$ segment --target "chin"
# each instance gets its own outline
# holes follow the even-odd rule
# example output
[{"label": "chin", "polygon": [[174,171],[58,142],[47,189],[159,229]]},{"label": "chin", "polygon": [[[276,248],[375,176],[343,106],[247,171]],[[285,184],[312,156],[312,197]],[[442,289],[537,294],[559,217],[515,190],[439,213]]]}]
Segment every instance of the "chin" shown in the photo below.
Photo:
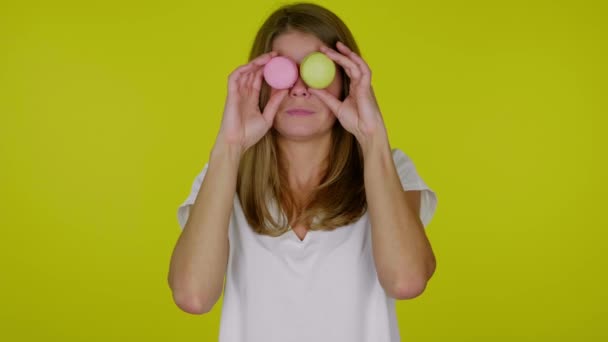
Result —
[{"label": "chin", "polygon": [[315,136],[319,133],[318,130],[315,130],[304,127],[294,127],[286,128],[275,128],[281,136],[286,138],[303,139]]},{"label": "chin", "polygon": [[303,125],[297,127],[281,127],[283,126],[276,127],[275,125],[275,129],[281,137],[292,140],[303,141],[311,139],[317,138],[326,134],[331,134],[332,127],[325,128],[315,127],[307,127]]}]

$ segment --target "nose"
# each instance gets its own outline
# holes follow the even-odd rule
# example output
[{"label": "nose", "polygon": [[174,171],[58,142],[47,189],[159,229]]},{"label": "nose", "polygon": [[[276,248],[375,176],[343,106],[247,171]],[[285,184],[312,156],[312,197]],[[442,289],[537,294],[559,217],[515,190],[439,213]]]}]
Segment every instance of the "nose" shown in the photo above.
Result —
[{"label": "nose", "polygon": [[294,84],[290,90],[290,96],[295,97],[302,97],[306,98],[310,97],[310,94],[307,89],[307,85],[304,82],[300,76],[299,75],[295,84]]}]

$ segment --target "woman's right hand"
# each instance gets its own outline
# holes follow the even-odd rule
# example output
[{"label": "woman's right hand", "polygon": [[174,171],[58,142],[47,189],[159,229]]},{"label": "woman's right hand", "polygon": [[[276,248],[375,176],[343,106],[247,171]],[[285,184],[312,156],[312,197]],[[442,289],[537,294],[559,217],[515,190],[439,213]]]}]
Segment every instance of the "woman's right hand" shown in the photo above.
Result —
[{"label": "woman's right hand", "polygon": [[242,153],[260,140],[273,125],[274,118],[281,103],[289,91],[285,89],[278,91],[269,99],[262,113],[259,108],[259,96],[262,83],[264,65],[278,54],[273,51],[259,56],[248,63],[237,68],[231,73],[228,79],[228,92],[218,139],[225,144],[236,146]]}]

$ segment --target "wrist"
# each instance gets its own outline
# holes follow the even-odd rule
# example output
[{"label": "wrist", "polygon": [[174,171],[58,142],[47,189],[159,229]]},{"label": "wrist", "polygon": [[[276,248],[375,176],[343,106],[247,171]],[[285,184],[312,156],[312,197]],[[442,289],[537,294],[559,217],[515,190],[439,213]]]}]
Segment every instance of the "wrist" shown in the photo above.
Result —
[{"label": "wrist", "polygon": [[214,145],[211,151],[210,156],[210,160],[221,158],[223,159],[226,158],[238,164],[240,161],[241,156],[243,151],[241,146],[234,144],[227,143],[220,140],[217,140]]},{"label": "wrist", "polygon": [[364,160],[371,155],[376,154],[379,152],[384,152],[388,150],[390,153],[390,144],[385,130],[380,130],[372,134],[358,139],[362,149]]}]

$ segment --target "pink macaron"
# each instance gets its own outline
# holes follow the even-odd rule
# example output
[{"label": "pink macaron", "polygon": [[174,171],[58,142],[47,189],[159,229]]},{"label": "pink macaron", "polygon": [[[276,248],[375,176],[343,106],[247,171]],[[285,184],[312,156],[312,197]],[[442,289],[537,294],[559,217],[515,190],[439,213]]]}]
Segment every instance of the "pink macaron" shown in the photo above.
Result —
[{"label": "pink macaron", "polygon": [[286,89],[292,87],[298,79],[298,67],[291,59],[281,56],[277,56],[272,58],[269,62],[265,64],[263,74],[265,80],[270,86],[276,89]]}]

